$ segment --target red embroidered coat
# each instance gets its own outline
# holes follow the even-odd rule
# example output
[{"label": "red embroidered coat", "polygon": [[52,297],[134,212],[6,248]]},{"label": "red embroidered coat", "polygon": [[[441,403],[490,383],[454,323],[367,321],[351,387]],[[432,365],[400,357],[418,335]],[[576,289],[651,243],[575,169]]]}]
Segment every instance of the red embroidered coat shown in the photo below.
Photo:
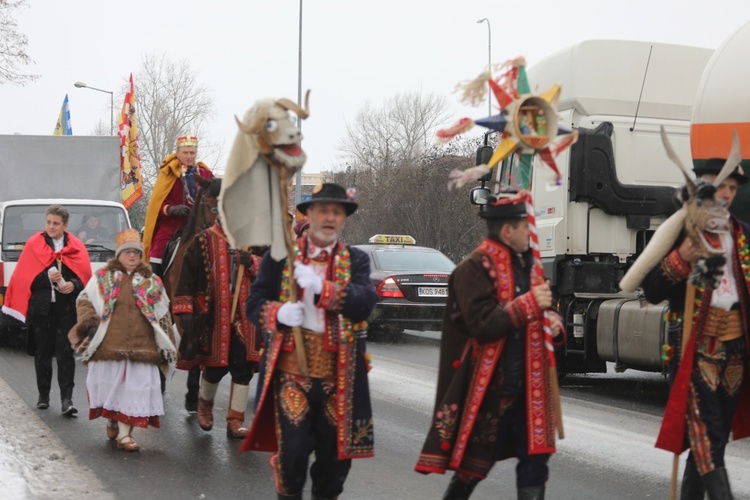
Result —
[{"label": "red embroidered coat", "polygon": [[[197,235],[187,247],[171,311],[176,315],[187,314],[194,314],[194,326],[193,333],[197,338],[200,350],[195,359],[180,359],[177,368],[190,369],[194,366],[228,366],[231,334],[236,331],[244,341],[248,361],[258,362],[260,358],[260,346],[261,340],[254,325],[250,322],[245,314],[243,305],[250,293],[251,284],[261,259],[253,255],[254,264],[252,269],[245,268],[242,278],[237,284],[240,288],[234,317],[230,321],[233,299],[231,291],[232,269],[232,262],[226,237],[221,227],[217,223]],[[235,274],[240,267],[238,254],[234,255]]]},{"label": "red embroidered coat", "polygon": [[422,473],[444,473],[448,469],[484,479],[492,466],[496,451],[494,440],[487,439],[495,433],[492,421],[499,416],[501,395],[488,389],[501,383],[499,364],[508,334],[520,328],[525,328],[525,394],[527,405],[527,430],[530,454],[554,453],[555,449],[554,432],[554,419],[549,380],[549,369],[542,330],[543,311],[539,309],[530,291],[516,297],[510,248],[494,240],[486,240],[454,270],[449,281],[449,295],[443,322],[438,383],[433,420],[415,470]]}]

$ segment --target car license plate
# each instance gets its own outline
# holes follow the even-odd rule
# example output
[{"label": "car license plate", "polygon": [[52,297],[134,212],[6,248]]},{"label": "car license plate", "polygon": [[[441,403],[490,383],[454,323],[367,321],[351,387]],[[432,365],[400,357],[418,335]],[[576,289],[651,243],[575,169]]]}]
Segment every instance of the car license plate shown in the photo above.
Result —
[{"label": "car license plate", "polygon": [[448,292],[447,287],[418,287],[418,296],[423,297],[448,297]]}]

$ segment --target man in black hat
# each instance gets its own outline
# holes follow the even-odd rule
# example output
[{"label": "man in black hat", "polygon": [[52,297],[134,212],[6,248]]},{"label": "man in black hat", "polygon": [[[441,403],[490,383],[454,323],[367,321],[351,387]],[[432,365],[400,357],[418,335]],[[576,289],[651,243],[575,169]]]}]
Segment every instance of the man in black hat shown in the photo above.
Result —
[{"label": "man in black hat", "polygon": [[[731,215],[731,231],[723,235],[726,262],[720,286],[713,290],[700,284],[688,286],[691,269],[704,252],[691,238],[681,237],[661,263],[649,272],[642,285],[647,300],[653,304],[669,299],[668,343],[665,347],[671,391],[656,447],[669,449],[690,447],[682,482],[681,499],[702,499],[707,492],[710,499],[732,498],[724,461],[724,452],[731,430],[735,439],[750,436],[750,384],[747,362],[748,334],[748,305],[750,301],[750,248],[747,241],[750,227]],[[748,181],[740,165],[716,189],[715,197],[728,207],[732,204],[739,185]],[[727,160],[711,158],[693,169],[702,180],[713,183]],[[686,309],[686,301],[695,305]]]},{"label": "man in black hat", "polygon": [[[316,188],[310,200],[296,205],[306,215],[310,224],[308,234],[297,239],[297,258],[295,262],[275,261],[266,252],[246,305],[247,317],[268,333],[256,400],[257,410],[241,450],[275,451],[271,458],[278,498],[301,499],[310,455],[315,452],[315,461],[310,469],[313,499],[334,499],[341,493],[353,458],[373,457],[373,427],[367,373],[369,366],[365,353],[366,320],[377,302],[377,294],[370,278],[369,257],[362,251],[345,245],[339,238],[347,217],[357,210],[353,192],[335,184],[322,184]],[[301,327],[308,374],[304,372],[294,346],[293,327]],[[291,287],[296,285],[300,288],[300,301],[290,302]]]},{"label": "man in black hat", "polygon": [[[552,305],[552,294],[549,284],[532,285],[533,257],[529,242],[530,232],[524,195],[503,192],[499,197],[490,197],[489,203],[479,215],[487,221],[488,237],[452,272],[443,324],[437,392],[432,424],[415,469],[422,473],[445,473],[448,469],[455,472],[443,499],[467,499],[477,485],[488,473],[496,461],[515,456],[520,460],[515,472],[519,499],[542,499],[548,475],[547,461],[554,450],[553,409],[549,391],[549,373],[542,329],[544,310]],[[558,315],[553,315],[551,327],[555,336],[562,330],[562,324]]]}]

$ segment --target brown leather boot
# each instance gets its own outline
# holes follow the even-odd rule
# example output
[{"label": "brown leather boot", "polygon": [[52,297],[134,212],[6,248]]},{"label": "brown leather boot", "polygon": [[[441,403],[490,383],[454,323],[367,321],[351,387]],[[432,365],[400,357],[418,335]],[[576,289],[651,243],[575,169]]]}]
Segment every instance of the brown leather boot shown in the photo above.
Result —
[{"label": "brown leather boot", "polygon": [[209,401],[204,400],[203,398],[199,396],[198,401],[198,413],[197,417],[200,428],[206,431],[210,431],[213,426],[213,413],[212,413],[214,402],[213,400]]},{"label": "brown leather boot", "polygon": [[240,439],[245,437],[249,429],[243,427],[244,418],[244,414],[230,409],[226,418],[227,424],[227,437]]}]

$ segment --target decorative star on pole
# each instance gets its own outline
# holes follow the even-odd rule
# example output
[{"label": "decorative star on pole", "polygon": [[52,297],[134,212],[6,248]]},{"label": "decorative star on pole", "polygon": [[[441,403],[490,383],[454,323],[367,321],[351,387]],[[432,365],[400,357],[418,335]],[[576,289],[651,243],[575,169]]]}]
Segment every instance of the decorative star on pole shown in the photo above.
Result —
[{"label": "decorative star on pole", "polygon": [[488,86],[498,102],[499,114],[476,120],[464,117],[450,127],[437,132],[438,142],[447,142],[477,125],[502,133],[501,140],[488,163],[462,171],[454,170],[450,175],[449,188],[458,187],[478,180],[503,160],[516,151],[520,153],[522,179],[518,180],[523,189],[528,189],[533,155],[537,154],[555,172],[557,185],[562,181],[554,159],[560,152],[573,144],[577,138],[577,131],[571,131],[558,126],[557,106],[560,95],[560,86],[556,85],[539,95],[532,94],[526,75],[524,58],[520,57],[509,61],[495,68],[500,73],[493,77],[491,68],[473,80],[459,84],[457,88],[462,91],[462,103],[477,106],[484,102]]}]

